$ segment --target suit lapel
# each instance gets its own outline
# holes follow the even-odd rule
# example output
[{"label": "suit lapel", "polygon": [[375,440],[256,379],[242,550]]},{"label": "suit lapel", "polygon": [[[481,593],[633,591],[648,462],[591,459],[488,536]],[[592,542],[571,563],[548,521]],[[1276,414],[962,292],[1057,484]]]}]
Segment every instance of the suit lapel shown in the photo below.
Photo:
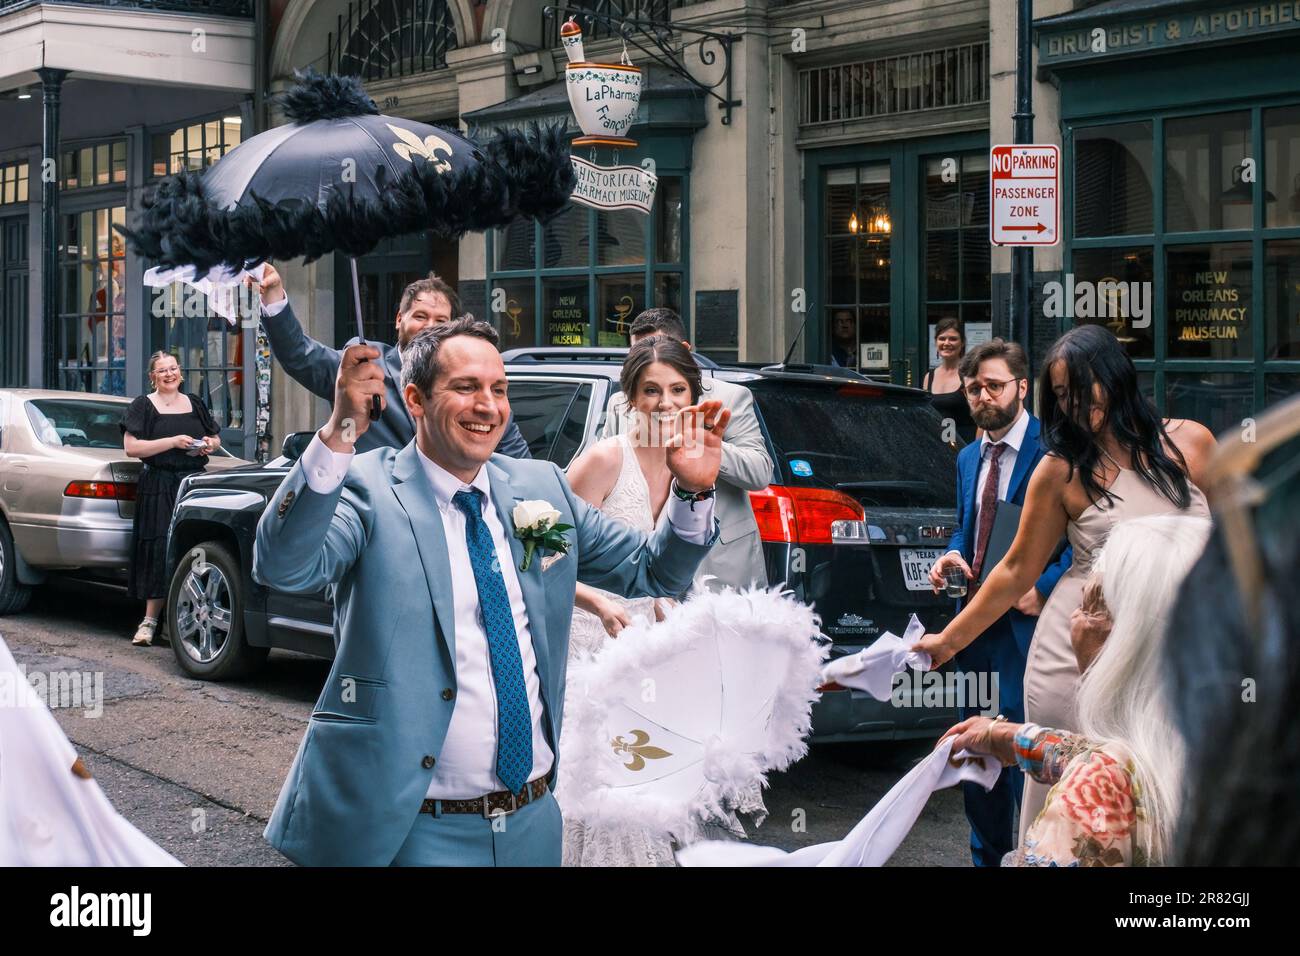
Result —
[{"label": "suit lapel", "polygon": [[1029,417],[1026,429],[1011,477],[1008,489],[1007,501],[1014,501],[1021,492],[1026,478],[1040,455],[1039,438],[1040,432],[1039,421],[1032,413]]},{"label": "suit lapel", "polygon": [[524,556],[523,542],[514,535],[513,509],[516,503],[526,499],[515,491],[505,471],[490,461],[485,466],[489,472],[492,499],[508,540],[516,574],[519,581],[524,601],[541,683],[544,694],[550,672],[549,648],[546,631],[546,602],[541,580],[541,553],[535,552],[528,571],[520,571]]},{"label": "suit lapel", "polygon": [[382,357],[383,362],[389,401],[390,405],[394,404],[393,399],[396,395],[397,414],[405,419],[410,429],[410,434],[414,436],[415,428],[413,419],[406,407],[402,396],[401,379],[402,367],[400,350],[393,346],[387,346]]},{"label": "suit lapel", "polygon": [[412,528],[439,626],[446,642],[453,668],[455,660],[454,610],[450,586],[452,579],[445,534],[432,486],[418,460],[415,445],[413,441],[399,452],[394,462],[393,477],[398,483],[393,486],[393,491],[407,515]]},{"label": "suit lapel", "polygon": [[971,533],[966,535],[969,553],[962,556],[969,562],[972,558],[975,545],[975,537],[977,506],[976,496],[978,485],[978,477],[981,464],[981,445],[978,441],[974,443],[975,453],[968,458],[969,464],[963,471],[963,486],[962,490],[964,505],[963,524],[971,529]]}]

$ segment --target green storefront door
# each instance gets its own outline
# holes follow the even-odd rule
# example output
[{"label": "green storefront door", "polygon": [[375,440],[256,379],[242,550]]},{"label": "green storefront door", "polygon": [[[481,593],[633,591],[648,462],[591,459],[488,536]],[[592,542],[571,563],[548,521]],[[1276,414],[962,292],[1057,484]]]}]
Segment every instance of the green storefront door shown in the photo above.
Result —
[{"label": "green storefront door", "polygon": [[842,147],[806,152],[806,254],[807,354],[811,361],[845,366],[899,384],[919,386],[932,361],[930,328],[947,315],[958,317],[969,326],[968,340],[991,333],[989,280],[987,136],[976,134],[891,144]]}]

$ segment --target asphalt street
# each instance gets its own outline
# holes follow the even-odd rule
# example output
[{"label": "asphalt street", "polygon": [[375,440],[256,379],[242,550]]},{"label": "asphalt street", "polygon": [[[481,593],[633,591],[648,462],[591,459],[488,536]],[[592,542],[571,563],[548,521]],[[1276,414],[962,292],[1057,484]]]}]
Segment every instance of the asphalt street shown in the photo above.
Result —
[{"label": "asphalt street", "polygon": [[[140,606],[111,589],[65,581],[41,588],[25,613],[0,619],[0,632],[18,662],[33,672],[81,672],[92,682],[102,679],[102,706],[86,706],[91,695],[53,712],[116,808],[139,829],[188,866],[256,866],[291,865],[260,837],[328,670],[326,662],[275,650],[262,673],[245,682],[216,684],[191,680],[179,669],[167,644],[135,649],[128,641],[140,616]],[[761,827],[746,826],[755,842],[788,849],[841,838],[928,749],[928,743],[821,745],[784,773],[772,774],[765,799],[770,814]],[[890,865],[969,865],[968,835],[958,790],[936,793]]]}]

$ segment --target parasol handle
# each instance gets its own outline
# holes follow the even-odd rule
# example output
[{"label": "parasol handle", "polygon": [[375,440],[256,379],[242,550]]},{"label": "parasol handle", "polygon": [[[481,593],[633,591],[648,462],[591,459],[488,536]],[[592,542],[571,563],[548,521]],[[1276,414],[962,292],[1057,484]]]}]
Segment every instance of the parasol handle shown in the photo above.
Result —
[{"label": "parasol handle", "polygon": [[[356,257],[349,257],[351,271],[352,287],[359,342],[364,345],[365,341],[361,306],[359,291],[359,284]],[[379,395],[373,395],[368,417],[372,421],[376,421],[380,418],[381,408],[381,400]]]}]

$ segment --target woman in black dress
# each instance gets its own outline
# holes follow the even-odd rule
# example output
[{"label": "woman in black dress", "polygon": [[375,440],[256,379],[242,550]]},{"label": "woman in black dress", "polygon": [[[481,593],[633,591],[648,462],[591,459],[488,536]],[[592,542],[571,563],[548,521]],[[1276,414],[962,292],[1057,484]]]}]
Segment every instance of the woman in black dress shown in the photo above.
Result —
[{"label": "woman in black dress", "polygon": [[931,402],[942,417],[955,421],[957,433],[967,444],[976,438],[976,426],[970,412],[970,408],[964,393],[958,369],[965,350],[964,332],[958,318],[948,317],[939,321],[936,327],[935,343],[941,364],[928,371],[921,386],[932,395]]},{"label": "woman in black dress", "polygon": [[181,392],[182,377],[178,362],[172,354],[160,351],[150,357],[148,373],[155,391],[136,398],[127,409],[122,425],[125,453],[144,462],[138,485],[133,531],[133,559],[128,572],[128,594],[146,601],[145,615],[131,642],[139,647],[151,645],[167,592],[166,569],[166,536],[181,480],[186,475],[204,470],[208,455],[220,447],[219,428],[198,396]]}]

